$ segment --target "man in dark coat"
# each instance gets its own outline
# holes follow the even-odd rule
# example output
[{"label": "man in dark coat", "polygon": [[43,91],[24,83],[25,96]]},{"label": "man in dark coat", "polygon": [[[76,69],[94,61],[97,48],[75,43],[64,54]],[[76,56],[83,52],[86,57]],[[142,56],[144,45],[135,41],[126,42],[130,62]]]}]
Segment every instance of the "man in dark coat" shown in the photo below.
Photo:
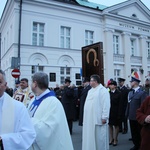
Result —
[{"label": "man in dark coat", "polygon": [[91,87],[89,83],[89,78],[85,78],[83,81],[83,84],[84,88],[83,88],[81,93],[80,96],[79,100],[80,102],[80,106],[79,121],[79,125],[82,126],[83,124],[83,118],[84,106],[88,91],[92,88]]},{"label": "man in dark coat", "polygon": [[62,99],[61,101],[64,108],[68,124],[70,132],[70,134],[72,134],[72,130],[74,115],[74,108],[73,106],[74,102],[73,104],[74,93],[74,89],[70,87],[70,85],[71,81],[69,79],[65,79],[64,90],[63,89]]},{"label": "man in dark coat", "polygon": [[150,96],[146,98],[139,109],[138,108],[136,117],[138,122],[142,125],[141,136],[141,145],[140,150],[150,150],[150,140],[149,142],[150,136]]},{"label": "man in dark coat", "polygon": [[131,77],[131,82],[130,80],[131,86],[131,87],[133,90],[129,92],[128,99],[128,106],[127,110],[130,123],[131,134],[134,146],[129,150],[139,150],[141,141],[141,137],[140,133],[141,129],[141,126],[136,119],[136,112],[138,108],[140,108],[141,105],[145,98],[146,98],[147,94],[146,92],[142,90],[143,89],[139,87],[140,80],[139,79],[135,77]]},{"label": "man in dark coat", "polygon": [[126,134],[128,130],[127,116],[126,118],[125,114],[126,110],[128,101],[128,95],[129,91],[125,85],[124,86],[125,79],[123,78],[118,78],[119,87],[118,88],[121,93],[121,96],[122,100],[120,101],[124,104],[122,104],[123,108],[122,113],[122,117],[119,127],[119,131],[123,133],[121,134]]}]

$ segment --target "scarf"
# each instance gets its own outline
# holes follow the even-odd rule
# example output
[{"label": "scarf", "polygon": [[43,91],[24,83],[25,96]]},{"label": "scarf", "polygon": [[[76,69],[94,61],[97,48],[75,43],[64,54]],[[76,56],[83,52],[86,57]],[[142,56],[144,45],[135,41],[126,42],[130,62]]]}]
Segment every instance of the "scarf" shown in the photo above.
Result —
[{"label": "scarf", "polygon": [[50,91],[50,92],[41,97],[40,99],[36,100],[36,97],[35,99],[31,105],[29,109],[30,116],[33,117],[34,117],[34,115],[41,102],[48,97],[52,96],[56,96],[55,95],[54,91]]}]

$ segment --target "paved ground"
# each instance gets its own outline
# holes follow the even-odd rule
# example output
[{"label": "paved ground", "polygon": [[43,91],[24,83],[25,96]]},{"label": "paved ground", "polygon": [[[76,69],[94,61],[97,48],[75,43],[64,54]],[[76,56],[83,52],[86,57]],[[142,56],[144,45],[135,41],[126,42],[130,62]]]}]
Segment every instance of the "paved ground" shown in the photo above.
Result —
[{"label": "paved ground", "polygon": [[[120,132],[118,139],[118,145],[116,146],[110,146],[110,150],[130,150],[131,147],[133,147],[132,141],[127,140],[130,138],[130,132],[126,133],[128,134],[121,134]],[[82,127],[80,126],[78,126],[78,122],[76,122],[78,121],[74,122],[73,126],[73,130],[72,139],[74,147],[74,150],[81,150],[82,148]]]}]

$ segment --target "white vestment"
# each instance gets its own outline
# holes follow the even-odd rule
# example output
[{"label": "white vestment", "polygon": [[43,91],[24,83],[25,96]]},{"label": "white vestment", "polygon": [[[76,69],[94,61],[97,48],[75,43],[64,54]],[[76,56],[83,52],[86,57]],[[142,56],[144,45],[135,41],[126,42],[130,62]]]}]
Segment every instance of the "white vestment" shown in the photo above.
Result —
[{"label": "white vestment", "polygon": [[32,144],[35,139],[36,134],[30,118],[27,110],[24,105],[20,102],[17,101],[12,98],[6,93],[4,93],[4,94],[0,100],[2,100],[3,101],[0,106],[0,117],[1,115],[0,122],[0,137],[2,138],[4,150],[27,150]]},{"label": "white vestment", "polygon": [[[50,96],[50,97],[45,98],[40,104],[35,113],[33,118],[32,119],[36,132],[37,135],[36,140],[33,144],[31,148],[31,150],[73,150],[73,147],[70,134],[69,132],[68,125],[66,119],[66,118],[62,105],[59,100],[55,97],[54,96]],[[31,104],[29,107],[30,108]]]},{"label": "white vestment", "polygon": [[[108,90],[100,84],[95,88],[91,88],[88,93],[85,103],[84,108],[83,129],[83,133],[82,136],[83,140],[82,145],[82,150],[108,150],[109,148],[108,126],[108,122],[110,107],[110,96]],[[102,119],[108,120],[106,124],[102,124]]]},{"label": "white vestment", "polygon": [[[34,95],[32,92],[30,87],[28,85],[28,87],[24,89],[18,88],[15,92],[13,96],[13,98],[24,103],[24,104],[27,108],[31,100]],[[17,99],[18,98],[20,99]]]}]

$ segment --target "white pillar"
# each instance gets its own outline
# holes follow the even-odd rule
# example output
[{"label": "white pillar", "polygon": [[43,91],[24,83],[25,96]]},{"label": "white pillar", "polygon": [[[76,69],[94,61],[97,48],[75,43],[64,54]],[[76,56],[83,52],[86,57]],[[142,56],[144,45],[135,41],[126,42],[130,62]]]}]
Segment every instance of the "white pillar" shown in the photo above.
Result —
[{"label": "white pillar", "polygon": [[114,63],[113,56],[113,36],[114,30],[112,29],[105,29],[104,32],[105,32],[104,45],[104,50],[103,50],[105,54],[106,58],[105,56],[105,63],[104,61],[105,65],[104,63],[105,68],[104,77],[105,80],[103,81],[107,82],[110,78],[114,78],[114,68],[113,61]]},{"label": "white pillar", "polygon": [[125,65],[124,68],[124,77],[126,80],[126,84],[129,84],[131,71],[131,62],[130,64],[131,51],[130,53],[131,48],[130,39],[131,33],[127,32],[123,32],[122,35],[123,39],[123,43],[122,46],[125,57],[124,58]]},{"label": "white pillar", "polygon": [[147,50],[146,43],[147,37],[146,36],[142,36],[142,34],[139,38],[140,42],[140,51],[142,58],[142,66],[141,67],[144,71],[142,75],[140,72],[141,78],[141,83],[143,83],[144,85],[145,81],[145,76],[147,76],[148,69],[147,66],[148,63],[147,58]]}]

